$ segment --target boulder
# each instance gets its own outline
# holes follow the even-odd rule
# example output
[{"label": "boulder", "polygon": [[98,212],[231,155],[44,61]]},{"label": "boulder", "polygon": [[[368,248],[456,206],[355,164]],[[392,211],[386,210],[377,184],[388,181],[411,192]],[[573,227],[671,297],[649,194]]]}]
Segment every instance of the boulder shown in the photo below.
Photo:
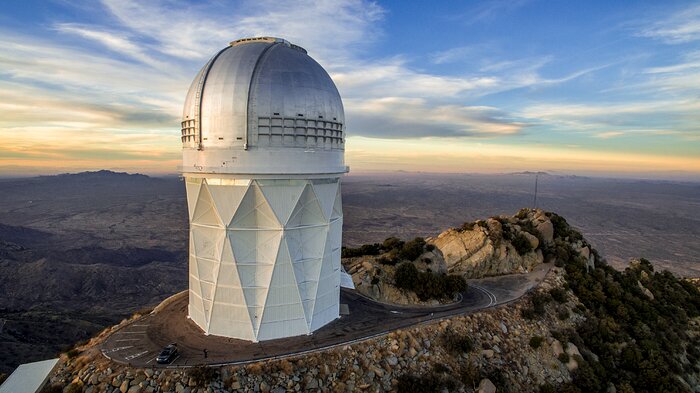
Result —
[{"label": "boulder", "polygon": [[564,353],[564,350],[560,341],[555,339],[551,344],[551,346],[554,357],[558,357],[560,354]]},{"label": "boulder", "polygon": [[[522,273],[530,271],[537,265],[543,262],[543,257],[540,249],[535,253],[528,253],[524,256],[520,256],[513,246],[507,241],[501,238],[502,227],[501,223],[495,220],[489,220],[487,224],[491,230],[478,225],[470,230],[459,230],[453,229],[443,232],[437,237],[429,240],[442,254],[449,273],[461,274],[466,278],[473,278],[514,273]],[[499,236],[494,236],[494,233],[499,233]]]},{"label": "boulder", "polygon": [[477,390],[478,393],[496,393],[497,390],[495,385],[487,378],[480,380],[479,386]]},{"label": "boulder", "polygon": [[650,300],[654,300],[654,296],[652,292],[641,283],[641,281],[638,281],[638,285],[640,289],[646,297],[650,299]]},{"label": "boulder", "polygon": [[127,393],[127,392],[129,389],[130,382],[128,379],[123,381],[119,388],[119,391],[122,393]]},{"label": "boulder", "polygon": [[538,246],[539,248],[539,239],[535,236],[529,233],[530,232],[523,231],[522,234],[529,242],[533,250],[537,249]]},{"label": "boulder", "polygon": [[548,219],[545,221],[539,222],[536,227],[540,234],[543,239],[544,243],[548,244],[552,244],[554,241],[554,228],[552,222]]}]

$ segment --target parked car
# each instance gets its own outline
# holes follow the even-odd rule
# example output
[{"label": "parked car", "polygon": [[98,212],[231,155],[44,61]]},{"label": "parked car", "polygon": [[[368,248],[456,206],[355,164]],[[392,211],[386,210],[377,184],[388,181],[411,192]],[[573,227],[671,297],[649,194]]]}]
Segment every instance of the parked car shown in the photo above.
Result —
[{"label": "parked car", "polygon": [[173,343],[166,346],[161,352],[156,359],[157,363],[162,364],[168,364],[172,362],[176,357],[178,353],[177,344]]}]

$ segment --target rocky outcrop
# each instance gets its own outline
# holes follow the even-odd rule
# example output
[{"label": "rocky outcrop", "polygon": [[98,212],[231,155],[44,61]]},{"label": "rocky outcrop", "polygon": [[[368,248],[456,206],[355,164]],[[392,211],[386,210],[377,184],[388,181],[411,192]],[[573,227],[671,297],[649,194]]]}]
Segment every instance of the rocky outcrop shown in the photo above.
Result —
[{"label": "rocky outcrop", "polygon": [[[378,261],[382,258],[378,256],[361,256],[363,257],[347,258],[342,261],[346,270],[352,277],[356,290],[362,294],[378,302],[405,305],[434,305],[442,303],[436,300],[421,301],[414,292],[397,288],[394,284],[394,274],[398,265],[383,264]],[[440,273],[447,273],[447,266],[439,250],[432,250],[424,253],[413,262],[419,270]]]},{"label": "rocky outcrop", "polygon": [[[542,210],[524,210],[514,217],[500,217],[465,225],[458,229],[450,229],[433,238],[426,239],[429,244],[433,244],[442,255],[446,263],[449,272],[462,274],[467,278],[477,278],[496,275],[528,272],[543,261],[542,245],[553,243],[553,224]],[[517,241],[527,242],[527,246],[520,244],[520,252],[513,244]],[[522,249],[529,250],[523,253]]]}]

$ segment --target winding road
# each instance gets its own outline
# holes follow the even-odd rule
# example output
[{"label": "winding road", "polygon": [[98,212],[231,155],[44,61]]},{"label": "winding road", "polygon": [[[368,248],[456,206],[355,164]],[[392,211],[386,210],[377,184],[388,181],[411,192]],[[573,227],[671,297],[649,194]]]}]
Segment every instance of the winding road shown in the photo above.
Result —
[{"label": "winding road", "polygon": [[[103,355],[116,362],[137,367],[190,367],[198,365],[224,365],[243,364],[255,361],[293,356],[349,344],[382,335],[395,330],[449,317],[467,314],[512,301],[522,296],[541,282],[549,269],[549,265],[541,265],[531,273],[503,276],[469,281],[469,287],[459,302],[434,307],[418,306],[400,306],[374,302],[351,290],[342,289],[340,303],[348,305],[349,313],[309,335],[253,343],[248,341],[205,335],[187,316],[187,291],[183,291],[167,300],[152,313],[135,320],[112,333],[99,347]],[[168,366],[157,365],[154,359],[164,346],[173,342],[178,344],[179,356]]]}]

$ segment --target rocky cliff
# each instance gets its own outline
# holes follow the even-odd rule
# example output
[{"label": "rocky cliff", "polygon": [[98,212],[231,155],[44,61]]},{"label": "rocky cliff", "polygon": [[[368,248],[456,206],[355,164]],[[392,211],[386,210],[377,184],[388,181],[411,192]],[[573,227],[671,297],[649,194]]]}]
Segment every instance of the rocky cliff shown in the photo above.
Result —
[{"label": "rocky cliff", "polygon": [[466,223],[459,228],[450,229],[433,238],[426,239],[429,244],[433,244],[441,253],[446,263],[449,272],[461,274],[468,278],[476,278],[503,274],[527,272],[544,261],[543,250],[553,244],[554,227],[545,211],[524,209],[512,217],[501,216],[471,223]]}]

